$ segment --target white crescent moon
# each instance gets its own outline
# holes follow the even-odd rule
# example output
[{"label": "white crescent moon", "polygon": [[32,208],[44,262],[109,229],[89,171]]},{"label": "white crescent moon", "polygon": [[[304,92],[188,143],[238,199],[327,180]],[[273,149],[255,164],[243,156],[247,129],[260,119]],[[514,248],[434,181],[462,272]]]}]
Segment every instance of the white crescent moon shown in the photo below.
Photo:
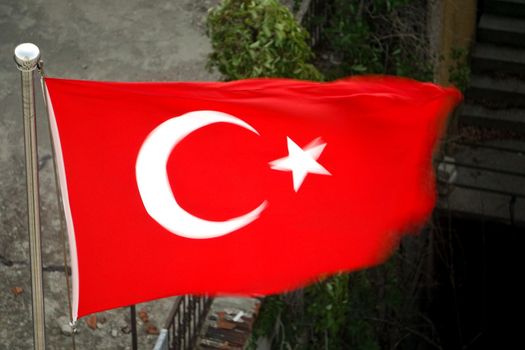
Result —
[{"label": "white crescent moon", "polygon": [[191,112],[167,120],[154,129],[146,138],[138,154],[136,165],[136,180],[142,201],[148,214],[162,226],[169,231],[177,235],[194,239],[202,239],[218,237],[228,234],[249,224],[258,218],[267,205],[266,200],[256,208],[247,214],[224,221],[210,221],[199,218],[189,213],[179,205],[171,190],[166,168],[169,156],[178,143],[195,130],[208,125],[221,122],[233,124],[242,127],[259,135],[255,129],[240,119],[225,113],[204,110]]}]

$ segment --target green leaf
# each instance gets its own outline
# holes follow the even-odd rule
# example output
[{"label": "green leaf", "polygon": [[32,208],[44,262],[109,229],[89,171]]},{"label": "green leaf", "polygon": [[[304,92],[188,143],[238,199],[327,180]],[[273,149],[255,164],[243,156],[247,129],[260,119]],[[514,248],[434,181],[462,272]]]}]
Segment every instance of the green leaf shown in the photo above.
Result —
[{"label": "green leaf", "polygon": [[367,71],[367,67],[361,64],[351,65],[351,70],[355,72],[362,73]]},{"label": "green leaf", "polygon": [[223,0],[219,5],[210,11],[207,20],[207,27],[212,46],[213,52],[209,57],[208,67],[216,69],[228,80],[242,78],[268,76],[315,80],[323,80],[322,76],[310,61],[314,56],[306,41],[308,37],[305,30],[296,21],[288,9],[275,0]]}]

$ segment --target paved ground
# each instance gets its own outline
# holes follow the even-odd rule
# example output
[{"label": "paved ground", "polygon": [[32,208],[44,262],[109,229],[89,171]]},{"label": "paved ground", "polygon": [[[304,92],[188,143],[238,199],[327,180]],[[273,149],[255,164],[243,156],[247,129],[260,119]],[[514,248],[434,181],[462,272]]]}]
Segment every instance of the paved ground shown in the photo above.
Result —
[{"label": "paved ground", "polygon": [[[258,314],[261,304],[261,300],[254,298],[218,297],[214,299],[202,329],[202,333],[197,342],[197,350],[225,349],[242,349],[248,346],[251,337],[253,326]],[[261,340],[258,344],[257,350],[270,349],[269,347],[264,347]]]},{"label": "paved ground", "polygon": [[[210,49],[203,22],[207,9],[218,0],[174,0],[162,2],[153,2],[145,0],[88,1],[56,0],[1,0],[0,5],[0,349],[32,349],[30,281],[28,261],[28,247],[21,108],[19,88],[19,75],[12,58],[13,49],[19,43],[32,42],[40,46],[49,76],[88,79],[130,81],[165,80],[215,80],[219,78],[205,71],[205,58]],[[43,259],[46,270],[44,277],[46,305],[46,324],[49,349],[70,349],[71,338],[60,333],[67,311],[64,275],[61,271],[61,249],[57,209],[47,129],[38,88],[37,93],[39,128],[39,149],[42,168],[41,175]],[[129,325],[129,313],[126,308],[97,315],[99,320],[106,319],[97,330],[90,330],[84,321],[80,322],[80,332],[77,338],[77,349],[125,349],[131,346],[130,336],[121,330]],[[138,306],[139,310],[145,306],[153,323],[160,328],[170,304],[169,299]],[[144,325],[139,321],[139,349],[152,349],[156,336],[146,335]],[[104,289],[102,285],[99,296],[103,298]]]}]

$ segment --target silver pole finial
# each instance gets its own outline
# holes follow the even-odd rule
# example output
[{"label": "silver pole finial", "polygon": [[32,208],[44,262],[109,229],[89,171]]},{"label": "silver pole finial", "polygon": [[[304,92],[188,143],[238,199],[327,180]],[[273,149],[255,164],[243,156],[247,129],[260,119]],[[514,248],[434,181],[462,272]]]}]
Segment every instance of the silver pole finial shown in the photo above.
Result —
[{"label": "silver pole finial", "polygon": [[24,43],[17,46],[14,51],[14,59],[19,69],[23,71],[30,71],[34,70],[37,66],[40,59],[40,52],[39,48],[35,45],[31,43]]}]

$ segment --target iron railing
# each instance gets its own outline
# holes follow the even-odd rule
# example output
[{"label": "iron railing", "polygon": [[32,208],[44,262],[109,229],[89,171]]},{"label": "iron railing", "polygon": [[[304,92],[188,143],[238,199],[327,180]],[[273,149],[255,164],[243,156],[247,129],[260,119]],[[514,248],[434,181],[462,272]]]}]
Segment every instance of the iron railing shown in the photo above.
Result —
[{"label": "iron railing", "polygon": [[155,346],[154,350],[190,350],[194,349],[200,331],[210,307],[213,298],[207,297],[199,297],[186,295],[177,297],[167,319]]}]

